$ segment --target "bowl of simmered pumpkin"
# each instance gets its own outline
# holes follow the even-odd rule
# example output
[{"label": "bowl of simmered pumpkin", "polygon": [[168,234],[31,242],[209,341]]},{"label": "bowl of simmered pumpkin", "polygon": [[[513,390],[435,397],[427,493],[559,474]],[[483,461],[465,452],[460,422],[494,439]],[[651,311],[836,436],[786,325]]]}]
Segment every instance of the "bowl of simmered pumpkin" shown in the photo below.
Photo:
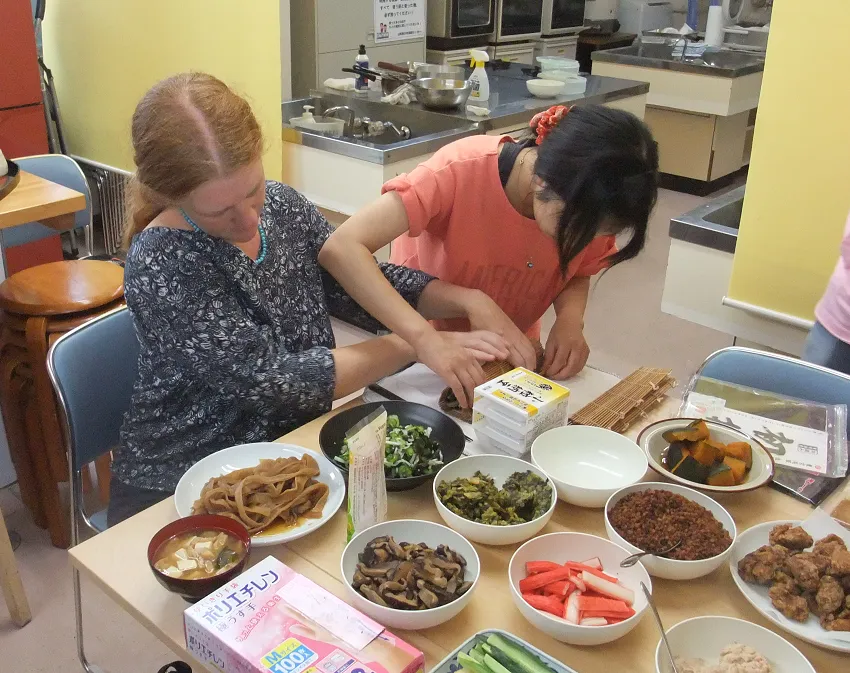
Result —
[{"label": "bowl of simmered pumpkin", "polygon": [[710,420],[686,418],[672,418],[653,423],[642,430],[638,437],[638,443],[646,454],[650,468],[664,477],[682,485],[703,491],[717,493],[733,493],[753,490],[769,483],[773,478],[775,467],[772,455],[759,441],[729,425]]}]

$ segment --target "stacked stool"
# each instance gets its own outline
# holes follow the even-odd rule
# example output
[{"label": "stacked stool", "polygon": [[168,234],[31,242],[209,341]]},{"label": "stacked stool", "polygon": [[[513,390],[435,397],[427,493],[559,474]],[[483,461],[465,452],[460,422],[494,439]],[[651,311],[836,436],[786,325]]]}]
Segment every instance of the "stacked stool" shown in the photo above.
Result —
[{"label": "stacked stool", "polygon": [[[61,335],[91,319],[123,304],[123,268],[109,261],[78,260],[48,263],[21,271],[0,283],[0,403],[12,460],[17,474],[22,499],[38,526],[49,529],[52,544],[65,549],[70,543],[69,510],[63,503],[59,485],[68,480],[69,471],[63,436],[61,415],[47,371],[46,361],[48,349]],[[98,482],[102,497],[108,497],[108,465],[99,465]]]}]

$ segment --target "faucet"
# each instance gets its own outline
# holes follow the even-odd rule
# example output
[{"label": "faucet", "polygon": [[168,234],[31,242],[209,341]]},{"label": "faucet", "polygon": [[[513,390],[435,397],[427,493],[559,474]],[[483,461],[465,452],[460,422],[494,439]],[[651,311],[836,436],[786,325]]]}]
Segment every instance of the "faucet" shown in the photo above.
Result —
[{"label": "faucet", "polygon": [[336,106],[324,111],[323,116],[328,117],[333,116],[340,112],[344,112],[348,115],[348,119],[344,128],[343,134],[349,137],[353,135],[353,130],[355,117],[355,113],[353,109],[346,105],[342,105],[340,106]]},{"label": "faucet", "polygon": [[394,123],[387,121],[383,123],[385,129],[391,129],[397,134],[399,138],[405,140],[411,138],[411,131],[409,127],[402,125],[401,128],[397,127]]}]

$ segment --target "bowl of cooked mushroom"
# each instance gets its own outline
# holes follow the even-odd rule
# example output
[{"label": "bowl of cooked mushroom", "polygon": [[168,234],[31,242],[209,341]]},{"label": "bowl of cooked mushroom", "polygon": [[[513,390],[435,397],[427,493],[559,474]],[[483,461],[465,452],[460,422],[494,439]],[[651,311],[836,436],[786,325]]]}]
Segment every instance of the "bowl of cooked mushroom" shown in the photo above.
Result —
[{"label": "bowl of cooked mushroom", "polygon": [[470,602],[480,575],[480,561],[475,549],[463,536],[449,528],[429,521],[413,520],[396,520],[378,524],[362,531],[353,537],[344,550],[340,562],[342,578],[353,606],[386,627],[408,630],[426,629],[441,624],[453,618]]}]

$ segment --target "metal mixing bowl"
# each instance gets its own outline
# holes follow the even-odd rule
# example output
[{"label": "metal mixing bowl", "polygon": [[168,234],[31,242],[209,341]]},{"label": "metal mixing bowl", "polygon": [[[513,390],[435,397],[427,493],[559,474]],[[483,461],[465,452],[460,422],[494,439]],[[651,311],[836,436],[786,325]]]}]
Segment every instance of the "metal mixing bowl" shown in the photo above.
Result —
[{"label": "metal mixing bowl", "polygon": [[465,104],[471,92],[471,85],[467,80],[446,78],[424,78],[413,80],[412,85],[418,100],[424,107],[439,109],[445,109],[454,108]]}]

